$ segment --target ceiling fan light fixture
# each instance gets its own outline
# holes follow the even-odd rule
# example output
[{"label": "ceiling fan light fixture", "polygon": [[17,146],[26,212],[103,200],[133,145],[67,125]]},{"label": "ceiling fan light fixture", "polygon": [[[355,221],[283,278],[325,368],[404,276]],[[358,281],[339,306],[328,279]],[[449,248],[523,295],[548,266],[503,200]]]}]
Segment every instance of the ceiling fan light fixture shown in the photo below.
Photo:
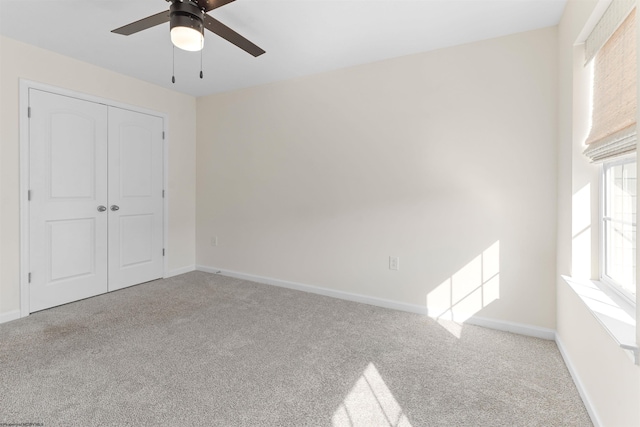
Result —
[{"label": "ceiling fan light fixture", "polygon": [[204,22],[203,24],[204,13],[193,4],[189,2],[174,2],[171,7],[170,24],[171,41],[178,48],[188,51],[199,51],[203,49],[204,41]]},{"label": "ceiling fan light fixture", "polygon": [[188,51],[199,51],[203,49],[204,41],[204,37],[203,33],[194,28],[183,26],[176,26],[171,29],[171,40],[174,45],[179,48]]}]

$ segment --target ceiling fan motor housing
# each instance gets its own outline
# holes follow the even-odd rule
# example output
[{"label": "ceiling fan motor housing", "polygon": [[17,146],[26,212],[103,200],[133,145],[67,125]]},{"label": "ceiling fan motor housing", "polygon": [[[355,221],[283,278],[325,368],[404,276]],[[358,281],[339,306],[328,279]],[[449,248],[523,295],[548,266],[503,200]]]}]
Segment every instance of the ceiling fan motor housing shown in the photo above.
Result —
[{"label": "ceiling fan motor housing", "polygon": [[174,1],[170,8],[170,28],[179,27],[187,27],[192,28],[198,31],[202,34],[204,33],[204,12],[195,4],[189,1]]}]

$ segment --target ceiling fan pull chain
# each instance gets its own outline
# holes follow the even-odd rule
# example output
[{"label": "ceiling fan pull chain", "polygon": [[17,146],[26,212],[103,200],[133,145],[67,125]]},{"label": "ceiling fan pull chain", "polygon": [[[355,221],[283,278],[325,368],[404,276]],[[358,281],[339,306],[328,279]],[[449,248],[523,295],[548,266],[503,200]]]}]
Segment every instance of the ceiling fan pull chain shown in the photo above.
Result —
[{"label": "ceiling fan pull chain", "polygon": [[200,50],[201,56],[201,65],[200,69],[201,67],[200,74],[200,79],[203,79],[203,69],[202,71],[203,65],[203,50],[204,49]]},{"label": "ceiling fan pull chain", "polygon": [[173,46],[172,55],[172,83],[175,84],[175,46]]}]

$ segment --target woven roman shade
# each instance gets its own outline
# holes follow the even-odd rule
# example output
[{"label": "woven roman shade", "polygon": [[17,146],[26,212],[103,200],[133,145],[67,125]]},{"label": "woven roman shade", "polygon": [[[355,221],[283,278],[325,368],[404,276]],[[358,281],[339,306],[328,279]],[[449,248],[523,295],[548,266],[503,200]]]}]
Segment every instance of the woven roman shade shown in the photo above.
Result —
[{"label": "woven roman shade", "polygon": [[589,63],[625,19],[636,4],[636,0],[613,0],[604,13],[585,41],[585,64]]},{"label": "woven roman shade", "polygon": [[[586,140],[587,148],[584,152],[593,162],[601,161],[614,157],[636,151],[637,72],[636,59],[636,11],[634,7],[624,18],[621,24],[617,27],[595,55],[592,118],[592,125],[589,135]],[[617,4],[615,0],[609,8]]]}]

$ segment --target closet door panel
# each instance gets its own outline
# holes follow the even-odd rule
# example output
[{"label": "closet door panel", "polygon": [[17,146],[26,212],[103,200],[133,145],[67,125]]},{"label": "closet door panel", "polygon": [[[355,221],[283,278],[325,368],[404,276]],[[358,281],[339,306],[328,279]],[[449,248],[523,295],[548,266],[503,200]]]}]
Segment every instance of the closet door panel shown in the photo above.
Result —
[{"label": "closet door panel", "polygon": [[29,89],[29,102],[31,114],[29,121],[29,270],[31,277],[29,292],[29,305],[32,312],[107,292],[107,239],[108,215],[106,211],[100,211],[98,207],[107,205],[107,108],[103,105],[33,89]]},{"label": "closet door panel", "polygon": [[160,278],[163,274],[163,142],[162,136],[163,120],[158,117],[113,107],[109,107],[109,278],[109,291]]}]

